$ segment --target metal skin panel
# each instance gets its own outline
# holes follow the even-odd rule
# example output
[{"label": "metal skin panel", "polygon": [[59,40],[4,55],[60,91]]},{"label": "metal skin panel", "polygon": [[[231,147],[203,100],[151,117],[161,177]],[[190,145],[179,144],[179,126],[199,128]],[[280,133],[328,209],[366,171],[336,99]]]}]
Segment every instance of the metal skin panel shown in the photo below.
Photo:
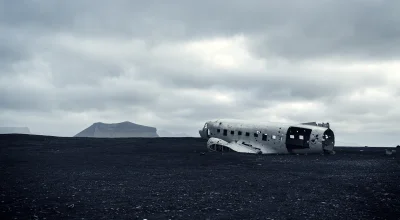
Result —
[{"label": "metal skin panel", "polygon": [[[213,151],[224,151],[228,150],[242,153],[283,154],[295,153],[296,154],[333,152],[333,145],[328,143],[334,142],[334,138],[333,131],[325,127],[309,125],[299,124],[269,123],[252,123],[244,121],[227,119],[229,120],[215,120],[206,122],[202,130],[199,131],[200,136],[205,139],[208,139],[207,148]],[[324,134],[332,134],[332,141],[324,143]],[[288,132],[297,138],[289,140]],[[299,139],[300,135],[303,139]],[[238,134],[241,130],[241,135]]]}]

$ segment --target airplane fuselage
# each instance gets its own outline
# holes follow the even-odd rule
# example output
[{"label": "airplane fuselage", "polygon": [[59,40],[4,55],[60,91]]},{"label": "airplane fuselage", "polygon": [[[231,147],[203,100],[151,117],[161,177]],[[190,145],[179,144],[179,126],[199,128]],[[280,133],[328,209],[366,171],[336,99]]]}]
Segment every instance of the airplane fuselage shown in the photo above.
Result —
[{"label": "airplane fuselage", "polygon": [[203,129],[198,132],[202,138],[208,139],[207,146],[209,150],[216,151],[232,151],[244,153],[269,154],[308,153],[316,153],[333,152],[334,144],[334,132],[329,128],[320,126],[303,124],[295,124],[291,125],[279,123],[252,123],[244,121],[234,120],[216,120],[206,122]]}]

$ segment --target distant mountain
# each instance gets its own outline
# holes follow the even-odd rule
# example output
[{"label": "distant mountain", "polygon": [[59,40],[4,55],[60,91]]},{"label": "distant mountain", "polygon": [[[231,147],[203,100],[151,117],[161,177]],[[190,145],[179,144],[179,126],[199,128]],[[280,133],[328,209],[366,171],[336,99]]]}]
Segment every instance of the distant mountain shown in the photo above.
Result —
[{"label": "distant mountain", "polygon": [[30,129],[27,127],[0,127],[0,134],[13,134],[11,133],[16,134],[31,134]]},{"label": "distant mountain", "polygon": [[124,122],[107,124],[100,122],[95,123],[90,126],[77,134],[73,137],[90,137],[109,138],[113,138],[136,137],[159,137],[157,133],[157,129],[153,127],[146,126],[137,124],[127,121]]},{"label": "distant mountain", "polygon": [[158,130],[157,133],[160,137],[190,137],[190,136],[184,133],[174,133],[164,130]]}]

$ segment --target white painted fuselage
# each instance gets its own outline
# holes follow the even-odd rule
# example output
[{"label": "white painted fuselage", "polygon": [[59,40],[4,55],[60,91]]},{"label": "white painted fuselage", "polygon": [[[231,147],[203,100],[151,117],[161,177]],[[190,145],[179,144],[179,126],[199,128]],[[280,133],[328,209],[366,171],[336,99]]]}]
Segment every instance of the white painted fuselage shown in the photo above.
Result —
[{"label": "white painted fuselage", "polygon": [[317,126],[319,125],[297,124],[269,123],[253,123],[237,120],[216,120],[206,122],[203,129],[198,132],[202,138],[208,139],[207,146],[210,151],[231,151],[244,153],[267,154],[283,154],[294,153],[298,154],[309,153],[332,153],[334,146],[334,133],[329,127]]}]

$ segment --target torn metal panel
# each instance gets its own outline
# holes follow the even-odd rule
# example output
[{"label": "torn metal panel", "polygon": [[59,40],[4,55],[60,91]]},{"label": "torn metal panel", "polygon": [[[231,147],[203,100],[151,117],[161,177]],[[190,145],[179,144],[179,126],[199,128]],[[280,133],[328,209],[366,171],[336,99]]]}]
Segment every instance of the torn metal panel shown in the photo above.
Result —
[{"label": "torn metal panel", "polygon": [[315,122],[295,124],[271,123],[254,123],[238,120],[231,120],[216,120],[206,122],[202,130],[199,131],[200,136],[205,139],[208,139],[207,146],[211,151],[231,151],[243,153],[281,154],[296,153],[333,153],[335,141],[335,136],[333,132],[329,127],[329,123],[323,123],[319,124]]},{"label": "torn metal panel", "polygon": [[312,122],[308,122],[306,123],[302,123],[300,124],[307,125],[318,126],[323,127],[330,128],[330,124],[328,123],[322,123]]},{"label": "torn metal panel", "polygon": [[261,153],[260,149],[250,144],[246,144],[245,142],[233,142],[229,143],[221,139],[215,138],[210,138],[207,143],[207,147],[212,151],[228,152],[232,152],[232,151],[236,152],[245,153],[252,153],[256,154],[257,153]]}]

